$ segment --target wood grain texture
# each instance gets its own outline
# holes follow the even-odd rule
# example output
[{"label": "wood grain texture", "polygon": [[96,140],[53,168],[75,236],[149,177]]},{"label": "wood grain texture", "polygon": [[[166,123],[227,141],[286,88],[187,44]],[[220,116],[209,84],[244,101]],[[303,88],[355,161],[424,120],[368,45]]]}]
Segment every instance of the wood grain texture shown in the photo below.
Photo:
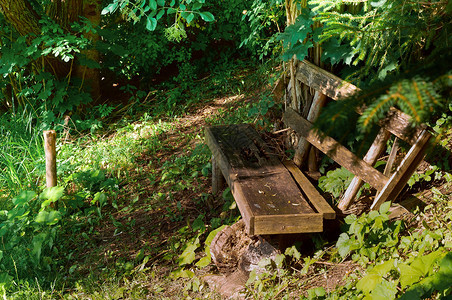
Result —
[{"label": "wood grain texture", "polygon": [[[334,100],[339,100],[350,96],[361,91],[358,87],[342,79],[327,71],[322,69],[311,63],[305,60],[299,62],[297,70],[297,79]],[[379,125],[387,130],[399,138],[413,145],[416,140],[425,126],[414,126],[412,125],[410,116],[395,108],[391,108],[386,118],[380,121]],[[360,115],[365,108],[360,108],[356,110]]]},{"label": "wood grain texture", "polygon": [[304,60],[299,62],[296,75],[296,78],[305,84],[331,98],[335,100],[338,100],[352,95],[358,91],[361,91],[356,86],[346,81],[311,63],[308,61]]},{"label": "wood grain texture", "polygon": [[289,170],[295,180],[303,191],[310,202],[315,208],[318,212],[322,214],[324,219],[336,219],[336,213],[312,184],[309,180],[297,166],[291,161],[288,160],[283,162],[284,166]]},{"label": "wood grain texture", "polygon": [[254,234],[258,235],[271,234],[301,233],[306,233],[323,232],[323,218],[321,214],[317,213],[312,213],[310,214],[300,214],[280,215],[276,218],[272,216],[256,216],[255,221],[255,230]]},{"label": "wood grain texture", "polygon": [[407,182],[423,158],[429,142],[432,136],[427,130],[423,130],[421,134],[415,143],[411,148],[385,186],[380,192],[375,199],[371,207],[372,210],[377,210],[380,206],[380,205],[386,201],[392,201],[396,198]]},{"label": "wood grain texture", "polygon": [[225,181],[225,180],[222,173],[220,168],[218,165],[217,161],[213,155],[212,156],[212,161],[211,159],[212,165],[212,192],[215,196],[217,194],[224,189]]},{"label": "wood grain texture", "polygon": [[[363,159],[366,162],[373,166],[376,162],[382,153],[386,148],[386,143],[390,137],[390,133],[386,130],[382,128],[376,137],[374,141]],[[363,183],[362,179],[358,177],[354,177],[340,201],[339,200],[338,208],[343,211],[347,209],[355,198],[357,194]]]},{"label": "wood grain texture", "polygon": [[[247,227],[247,231],[249,235],[303,232],[319,232],[318,222],[302,223],[305,219],[304,215],[316,215],[315,211],[311,207],[286,168],[270,150],[254,129],[249,125],[240,125],[220,126],[206,128],[206,142],[210,148],[229,186]],[[321,221],[323,215],[317,214]],[[284,228],[280,224],[284,219]],[[273,230],[271,225],[273,221],[275,225]]]},{"label": "wood grain texture", "polygon": [[46,187],[53,187],[57,185],[57,178],[56,155],[56,130],[48,130],[43,132],[44,138],[44,145],[46,164]]},{"label": "wood grain texture", "polygon": [[288,107],[284,114],[283,119],[286,125],[290,127],[300,134],[315,147],[327,155],[332,159],[372,186],[377,189],[383,189],[389,178],[388,178],[358,157],[345,147],[330,137],[322,134],[322,133],[313,129],[313,125],[293,110]]},{"label": "wood grain texture", "polygon": [[[313,102],[310,108],[307,118],[308,121],[312,122],[316,121],[320,113],[321,109],[326,101],[327,97],[323,94],[317,91],[316,90],[314,97]],[[301,137],[295,150],[294,161],[297,166],[302,166],[308,156],[310,145],[308,141],[302,137]]]}]

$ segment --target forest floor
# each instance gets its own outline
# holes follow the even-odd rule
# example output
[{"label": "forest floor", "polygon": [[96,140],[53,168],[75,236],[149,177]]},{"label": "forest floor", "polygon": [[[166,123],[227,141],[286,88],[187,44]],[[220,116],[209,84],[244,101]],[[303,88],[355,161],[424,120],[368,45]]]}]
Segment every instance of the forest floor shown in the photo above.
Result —
[{"label": "forest floor", "polygon": [[[188,299],[192,298],[221,299],[220,295],[209,288],[203,278],[219,272],[213,263],[200,263],[206,255],[204,241],[209,238],[209,232],[224,224],[232,224],[241,217],[228,191],[214,196],[211,189],[210,152],[203,142],[204,128],[209,125],[225,123],[250,122],[263,118],[259,115],[250,117],[248,113],[251,106],[259,104],[262,95],[272,89],[267,83],[251,88],[244,88],[243,92],[205,99],[186,110],[180,117],[173,117],[157,121],[136,121],[129,126],[129,133],[136,136],[147,145],[132,155],[133,163],[121,177],[114,205],[103,208],[103,217],[90,231],[90,243],[74,244],[75,254],[67,268],[75,268],[71,279],[76,285],[68,284],[68,289],[63,293],[78,299]],[[331,224],[325,234],[299,236],[291,241],[298,246],[301,256],[286,264],[292,275],[270,275],[261,286],[249,283],[241,297],[254,298],[298,298],[302,295],[311,297],[308,291],[317,291],[321,287],[327,294],[346,284],[349,276],[363,271],[363,265],[351,260],[332,260],[329,252],[334,246],[340,233],[343,216]],[[402,193],[400,200],[416,198],[427,205],[437,202],[433,188],[438,190],[452,202],[451,182],[444,180],[423,181]],[[262,132],[263,136],[282,157],[288,155],[284,147],[285,133],[274,134]],[[403,216],[410,228],[423,227],[418,215],[410,214]],[[277,107],[267,119],[267,123],[277,127],[280,122]],[[367,206],[365,197],[353,208],[355,213],[359,213]],[[115,140],[120,133],[115,131],[102,140]],[[418,171],[424,173],[430,169],[429,164],[423,163]]]}]

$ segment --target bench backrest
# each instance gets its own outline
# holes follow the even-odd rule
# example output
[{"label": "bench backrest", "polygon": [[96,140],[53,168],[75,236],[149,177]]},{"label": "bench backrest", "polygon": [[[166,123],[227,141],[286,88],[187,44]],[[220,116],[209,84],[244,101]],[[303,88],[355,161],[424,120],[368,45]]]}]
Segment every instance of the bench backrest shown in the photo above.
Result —
[{"label": "bench backrest", "polygon": [[[291,108],[287,108],[283,117],[285,124],[301,135],[305,140],[327,155],[339,164],[357,176],[350,185],[339,204],[340,210],[345,210],[354,198],[361,184],[360,179],[366,182],[379,191],[370,209],[378,209],[383,202],[395,199],[407,182],[423,158],[431,136],[427,127],[423,125],[413,128],[408,115],[393,107],[387,118],[380,123],[381,129],[374,142],[363,159],[358,157],[334,139],[317,130],[313,129],[312,121],[303,117]],[[336,100],[349,96],[359,91],[357,87],[318,67],[307,61],[301,61],[298,67],[296,78],[304,84],[315,90],[317,96],[321,95]],[[393,174],[383,174],[372,166],[385,148],[386,142],[392,134],[408,143],[412,146]],[[321,101],[322,97],[315,97],[310,110],[318,110],[316,103],[316,98]]]}]

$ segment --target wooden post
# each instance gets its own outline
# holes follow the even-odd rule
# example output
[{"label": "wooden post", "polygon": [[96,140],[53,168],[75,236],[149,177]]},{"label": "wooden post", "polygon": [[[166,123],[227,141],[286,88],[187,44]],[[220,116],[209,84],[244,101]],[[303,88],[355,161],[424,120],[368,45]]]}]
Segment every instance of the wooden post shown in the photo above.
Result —
[{"label": "wooden post", "polygon": [[[327,97],[323,94],[317,91],[316,90],[314,97],[307,119],[308,121],[313,122],[317,119],[323,106],[325,102]],[[308,155],[310,147],[310,143],[304,138],[300,137],[295,153],[294,157],[294,161],[297,166],[301,167],[305,160]]]},{"label": "wooden post", "polygon": [[44,136],[44,146],[46,162],[46,187],[53,187],[57,185],[57,180],[56,157],[56,134],[55,130],[49,130],[43,132]]},{"label": "wooden post", "polygon": [[[390,132],[382,128],[369,149],[363,160],[371,165],[375,164],[375,163],[385,148],[386,143],[390,136]],[[350,205],[354,199],[363,183],[363,180],[356,176],[355,176],[346,191],[344,195],[338,204],[338,208],[342,211],[346,210]]]},{"label": "wooden post", "polygon": [[212,193],[215,195],[221,191],[222,191],[225,185],[225,179],[219,166],[217,161],[213,155],[212,156]]}]

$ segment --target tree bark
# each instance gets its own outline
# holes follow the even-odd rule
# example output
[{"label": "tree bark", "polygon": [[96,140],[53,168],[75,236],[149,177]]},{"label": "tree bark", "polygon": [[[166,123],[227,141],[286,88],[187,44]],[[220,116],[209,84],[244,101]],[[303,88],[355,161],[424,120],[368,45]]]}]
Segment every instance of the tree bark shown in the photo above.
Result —
[{"label": "tree bark", "polygon": [[[57,23],[67,32],[71,31],[70,25],[74,22],[78,20],[80,16],[84,16],[96,26],[100,24],[100,14],[102,1],[98,0],[52,0],[48,7],[43,9],[49,17]],[[41,25],[39,22],[42,16],[35,9],[28,0],[0,0],[0,11],[4,16],[6,21],[14,27],[21,36],[28,36],[28,42],[32,41],[33,35],[38,36],[41,34]],[[95,69],[91,69],[84,66],[77,66],[75,71],[76,75],[83,79],[83,84],[89,84],[91,87],[91,92],[93,99],[98,99],[100,94],[99,79],[99,70]],[[47,65],[46,69],[60,79],[65,78],[70,71],[71,65],[50,55],[45,58]],[[99,62],[99,52],[91,48],[83,53],[89,59]],[[98,34],[90,32],[84,35],[95,44],[99,38]]]},{"label": "tree bark", "polygon": [[[100,78],[99,69],[89,68],[85,66],[78,66],[76,71],[76,75],[81,78],[91,87],[90,93],[94,101],[100,99]],[[82,15],[90,21],[94,27],[99,26],[101,19],[101,13],[102,1],[98,0],[83,0]],[[81,52],[87,57],[85,58],[92,60],[96,62],[100,62],[100,56],[99,52],[95,48],[96,42],[100,39],[99,34],[91,32],[84,33],[84,36],[90,40],[94,48],[87,50]]]},{"label": "tree bark", "polygon": [[20,35],[24,36],[28,34],[32,34],[39,35],[41,32],[41,28],[39,23],[40,17],[38,13],[34,10],[29,1],[25,0],[0,0],[0,9],[6,20],[9,23],[15,28]]}]

